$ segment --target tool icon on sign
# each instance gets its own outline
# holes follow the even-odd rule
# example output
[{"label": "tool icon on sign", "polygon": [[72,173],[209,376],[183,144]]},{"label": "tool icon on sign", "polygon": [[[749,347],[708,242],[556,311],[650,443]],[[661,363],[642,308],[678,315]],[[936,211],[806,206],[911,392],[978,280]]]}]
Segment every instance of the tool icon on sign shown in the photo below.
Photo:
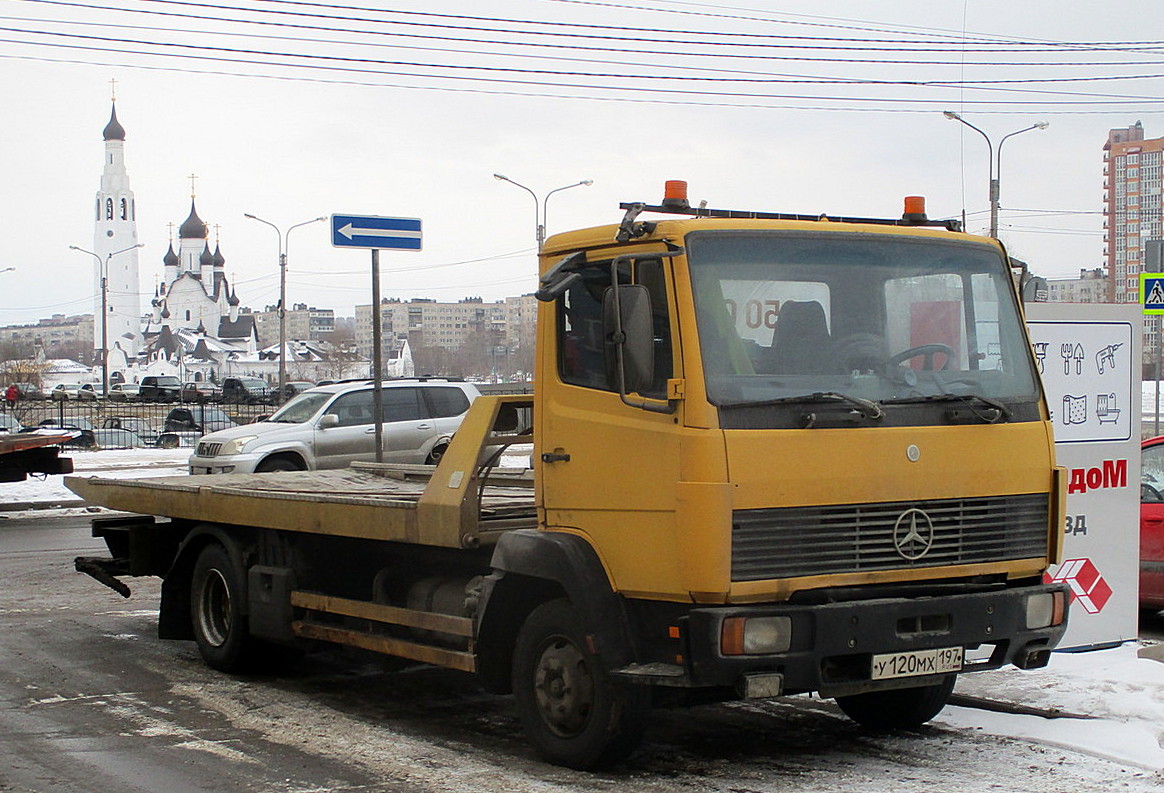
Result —
[{"label": "tool icon on sign", "polygon": [[1117,343],[1106,346],[1096,353],[1096,362],[1099,374],[1103,374],[1105,370],[1105,364],[1107,369],[1114,369],[1116,364],[1115,359],[1115,352],[1124,345],[1121,343]]},{"label": "tool icon on sign", "polygon": [[1082,367],[1085,355],[1082,345],[1077,343],[1073,344],[1069,342],[1061,345],[1060,350],[1061,357],[1064,359],[1064,375],[1070,375],[1073,361],[1075,365],[1075,374],[1078,375],[1082,374]]},{"label": "tool icon on sign", "polygon": [[1049,342],[1037,342],[1033,344],[1038,370],[1041,374],[1045,372],[1045,362],[1049,345]]}]

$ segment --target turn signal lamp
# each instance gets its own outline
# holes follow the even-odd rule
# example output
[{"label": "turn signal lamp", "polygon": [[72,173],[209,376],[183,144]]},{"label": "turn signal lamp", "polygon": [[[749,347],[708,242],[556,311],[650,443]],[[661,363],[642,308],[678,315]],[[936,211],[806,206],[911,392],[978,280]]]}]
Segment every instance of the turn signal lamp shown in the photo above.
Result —
[{"label": "turn signal lamp", "polygon": [[903,221],[909,223],[923,223],[927,221],[925,198],[922,196],[906,196],[904,199],[904,209],[902,217]]},{"label": "turn signal lamp", "polygon": [[680,207],[685,208],[689,207],[687,188],[687,182],[682,180],[667,180],[665,184],[664,196],[661,205],[665,207]]}]

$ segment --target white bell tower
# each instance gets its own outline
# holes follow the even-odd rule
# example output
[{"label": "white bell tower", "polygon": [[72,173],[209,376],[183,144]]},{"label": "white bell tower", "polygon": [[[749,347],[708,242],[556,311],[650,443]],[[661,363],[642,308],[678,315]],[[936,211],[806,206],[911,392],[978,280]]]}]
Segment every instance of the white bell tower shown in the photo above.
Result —
[{"label": "white bell tower", "polygon": [[[104,167],[96,202],[94,250],[101,262],[94,262],[94,319],[94,347],[99,356],[104,337],[112,354],[109,360],[111,370],[120,362],[115,350],[120,349],[131,358],[137,354],[141,339],[141,320],[138,245],[135,201],[124,162],[125,130],[117,120],[115,98],[110,119],[103,131],[105,150]],[[102,269],[108,266],[104,290],[102,288]],[[108,327],[103,335],[103,324]]]}]

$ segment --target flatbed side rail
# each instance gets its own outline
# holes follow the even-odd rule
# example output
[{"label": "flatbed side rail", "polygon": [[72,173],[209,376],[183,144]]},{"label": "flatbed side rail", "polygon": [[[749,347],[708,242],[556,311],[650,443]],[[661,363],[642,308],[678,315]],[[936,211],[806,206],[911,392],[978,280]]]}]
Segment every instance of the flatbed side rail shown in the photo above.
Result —
[{"label": "flatbed side rail", "polygon": [[[467,618],[403,608],[294,590],[291,594],[291,606],[307,610],[303,618],[292,622],[293,633],[300,638],[323,640],[468,672],[476,671],[475,655],[472,650],[473,621]],[[380,626],[401,626],[463,639],[469,650],[460,650],[402,639],[379,631]],[[348,622],[337,624],[327,622],[327,616],[345,618]],[[366,621],[366,626],[354,626],[350,620]]]}]

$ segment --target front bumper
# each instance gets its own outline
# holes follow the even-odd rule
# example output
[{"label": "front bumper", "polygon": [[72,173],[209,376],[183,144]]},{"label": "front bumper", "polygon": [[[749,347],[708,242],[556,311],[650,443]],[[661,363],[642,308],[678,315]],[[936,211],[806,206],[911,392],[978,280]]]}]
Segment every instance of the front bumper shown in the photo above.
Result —
[{"label": "front bumper", "polygon": [[265,455],[257,454],[247,454],[207,457],[194,454],[189,459],[189,474],[253,473]]},{"label": "front bumper", "polygon": [[[887,598],[808,605],[765,605],[692,609],[681,622],[684,651],[683,666],[649,681],[629,670],[627,676],[647,682],[686,687],[733,687],[745,697],[816,691],[826,698],[889,688],[932,684],[943,675],[917,676],[875,680],[871,676],[873,655],[962,647],[967,653],[962,672],[978,671],[1013,664],[1022,668],[1043,667],[1066,629],[1066,620],[1055,626],[1030,629],[1026,627],[1027,599],[1034,594],[1067,591],[1061,585],[1039,585],[985,592],[929,597]],[[720,651],[724,620],[730,617],[770,617],[788,617],[791,622],[790,646],[786,652],[758,655],[725,655]]]}]

